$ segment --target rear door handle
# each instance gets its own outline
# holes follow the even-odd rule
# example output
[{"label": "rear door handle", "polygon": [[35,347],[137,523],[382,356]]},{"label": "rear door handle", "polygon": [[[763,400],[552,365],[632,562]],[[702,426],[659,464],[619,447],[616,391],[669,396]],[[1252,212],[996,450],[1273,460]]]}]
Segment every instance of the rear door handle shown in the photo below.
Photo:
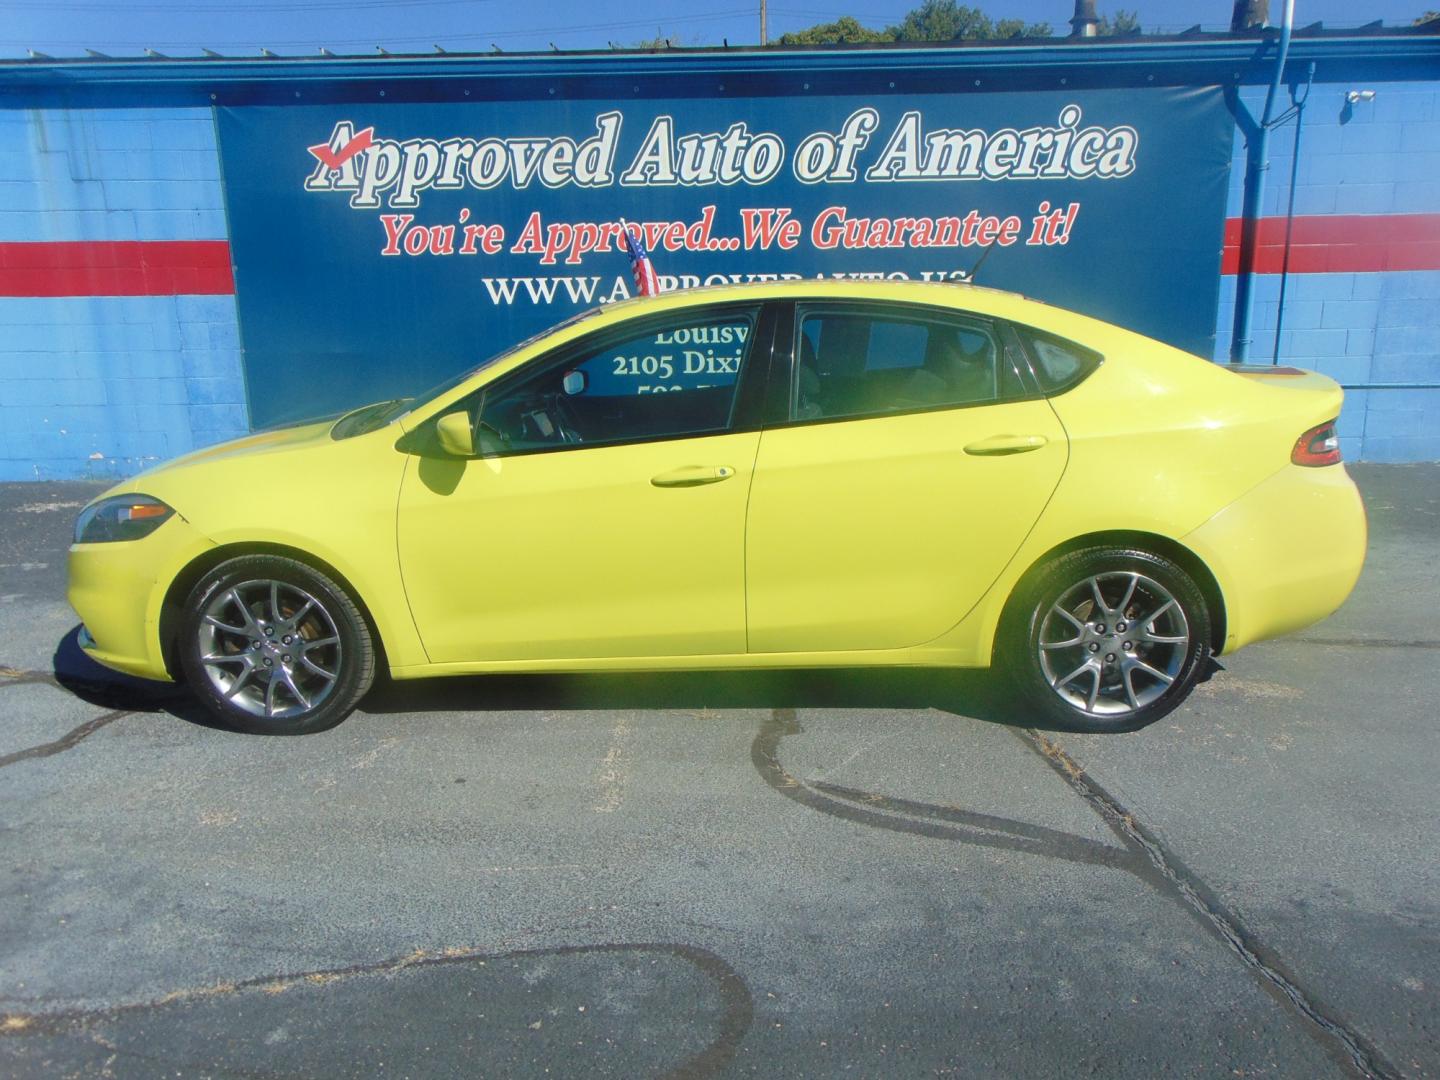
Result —
[{"label": "rear door handle", "polygon": [[1048,441],[1043,435],[996,435],[964,446],[965,453],[976,456],[1002,456],[1029,452],[1043,447]]},{"label": "rear door handle", "polygon": [[654,487],[690,487],[715,483],[726,480],[735,475],[735,469],[727,466],[685,466],[652,477],[651,482]]}]

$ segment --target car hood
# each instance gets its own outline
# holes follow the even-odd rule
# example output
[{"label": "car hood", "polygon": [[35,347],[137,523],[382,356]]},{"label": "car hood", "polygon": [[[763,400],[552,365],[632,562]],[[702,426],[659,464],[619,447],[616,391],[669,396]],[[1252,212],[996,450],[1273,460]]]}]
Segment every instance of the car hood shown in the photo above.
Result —
[{"label": "car hood", "polygon": [[181,468],[213,460],[265,453],[281,449],[292,449],[307,443],[319,443],[327,441],[336,419],[331,418],[323,421],[309,423],[262,432],[221,443],[182,455],[140,475],[142,477],[169,469]]},{"label": "car hood", "polygon": [[300,424],[258,433],[220,443],[173,458],[125,480],[103,493],[100,498],[132,492],[147,492],[148,482],[191,467],[217,461],[294,449],[331,442],[329,434],[336,421],[333,417],[322,421]]}]

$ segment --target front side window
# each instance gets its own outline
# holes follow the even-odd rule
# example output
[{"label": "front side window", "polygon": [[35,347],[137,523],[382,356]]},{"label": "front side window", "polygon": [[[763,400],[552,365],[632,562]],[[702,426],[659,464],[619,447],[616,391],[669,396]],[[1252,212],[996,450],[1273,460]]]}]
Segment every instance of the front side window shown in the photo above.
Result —
[{"label": "front side window", "polygon": [[681,437],[723,431],[730,426],[740,379],[757,324],[755,309],[718,311],[710,310],[675,312],[663,321],[647,320],[643,330],[613,332],[541,362],[537,371],[520,376],[520,381],[480,396],[474,406],[479,434],[499,443],[499,450],[524,451]]},{"label": "front side window", "polygon": [[877,311],[815,310],[800,313],[792,419],[849,418],[994,401],[1014,393],[1008,358],[992,329],[981,322],[924,313],[913,315]]}]

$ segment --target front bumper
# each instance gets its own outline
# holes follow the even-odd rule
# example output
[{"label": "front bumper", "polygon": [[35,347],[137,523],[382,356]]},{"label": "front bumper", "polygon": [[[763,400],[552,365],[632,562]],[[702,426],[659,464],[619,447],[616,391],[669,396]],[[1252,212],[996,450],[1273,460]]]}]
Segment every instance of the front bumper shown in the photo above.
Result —
[{"label": "front bumper", "polygon": [[1182,540],[1215,574],[1225,602],[1226,636],[1222,652],[1230,652],[1247,644],[1299,630],[1332,614],[1351,593],[1362,569],[1367,543],[1367,521],[1359,492],[1342,465],[1314,468],[1289,465],[1211,518]]},{"label": "front bumper", "polygon": [[182,567],[211,546],[177,514],[150,535],[140,540],[107,543],[73,544],[68,551],[68,600],[83,622],[79,636],[80,647],[99,664],[131,675],[162,681],[174,681],[166,666],[160,634],[160,618],[166,591]]}]

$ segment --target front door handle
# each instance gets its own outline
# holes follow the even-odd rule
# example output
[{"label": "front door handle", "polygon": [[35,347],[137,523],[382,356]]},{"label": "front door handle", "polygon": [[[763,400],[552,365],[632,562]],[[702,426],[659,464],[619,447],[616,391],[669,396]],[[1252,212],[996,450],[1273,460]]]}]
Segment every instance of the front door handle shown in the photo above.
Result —
[{"label": "front door handle", "polygon": [[965,453],[976,456],[1002,456],[1029,452],[1043,447],[1048,441],[1043,435],[996,435],[964,446]]},{"label": "front door handle", "polygon": [[726,480],[735,475],[735,469],[727,466],[685,466],[652,477],[651,484],[657,487],[690,487],[715,483]]}]

